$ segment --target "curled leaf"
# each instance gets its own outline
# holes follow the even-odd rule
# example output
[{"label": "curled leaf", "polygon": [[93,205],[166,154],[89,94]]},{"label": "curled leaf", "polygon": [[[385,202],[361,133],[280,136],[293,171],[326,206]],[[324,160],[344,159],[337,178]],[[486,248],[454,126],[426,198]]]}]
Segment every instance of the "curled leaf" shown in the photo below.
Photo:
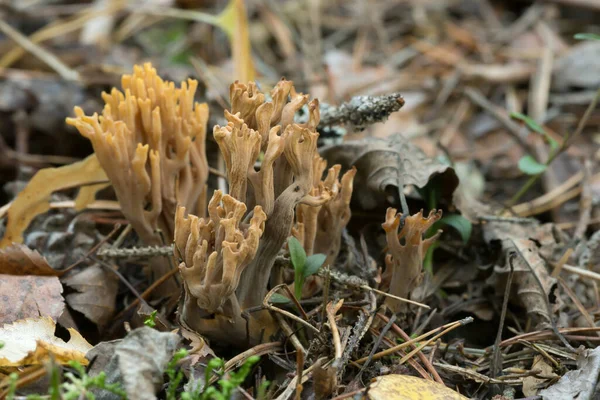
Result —
[{"label": "curled leaf", "polygon": [[5,234],[0,243],[0,248],[6,247],[13,243],[23,243],[23,238],[22,234],[36,216],[45,212],[50,208],[50,195],[56,191],[88,184],[103,182],[109,180],[94,154],[93,154],[81,161],[56,168],[46,168],[38,171],[30,181],[25,189],[21,191],[13,202],[8,212],[8,220]]}]

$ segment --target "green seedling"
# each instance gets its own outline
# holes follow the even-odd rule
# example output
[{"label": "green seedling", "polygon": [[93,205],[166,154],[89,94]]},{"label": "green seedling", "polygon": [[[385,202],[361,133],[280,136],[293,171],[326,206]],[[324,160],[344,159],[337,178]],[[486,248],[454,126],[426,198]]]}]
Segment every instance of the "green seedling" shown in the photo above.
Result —
[{"label": "green seedling", "polygon": [[154,310],[144,321],[144,325],[145,325],[151,328],[155,328],[156,326],[156,322],[157,310]]},{"label": "green seedling", "polygon": [[294,237],[290,237],[288,240],[288,246],[293,267],[295,272],[294,285],[294,293],[297,299],[300,300],[302,295],[302,290],[306,278],[317,273],[319,269],[324,263],[326,258],[326,254],[314,254],[308,257],[303,247],[299,241]]},{"label": "green seedling", "polygon": [[560,148],[558,142],[551,137],[539,124],[524,114],[514,112],[511,113],[511,117],[522,122],[532,131],[541,135],[550,148],[550,151],[548,159],[545,163],[538,162],[532,155],[528,154],[522,157],[519,161],[518,165],[520,170],[527,175],[538,175],[544,172],[547,168],[550,162],[554,159]]},{"label": "green seedling", "polygon": [[574,35],[574,38],[578,40],[595,40],[600,41],[600,35],[591,33],[578,33]]}]

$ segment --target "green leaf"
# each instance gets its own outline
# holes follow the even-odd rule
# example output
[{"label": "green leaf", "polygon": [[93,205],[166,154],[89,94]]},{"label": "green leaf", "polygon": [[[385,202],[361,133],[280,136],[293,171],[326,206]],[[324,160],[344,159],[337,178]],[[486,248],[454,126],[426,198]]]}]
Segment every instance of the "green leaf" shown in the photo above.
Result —
[{"label": "green leaf", "polygon": [[276,293],[272,295],[270,299],[270,302],[276,304],[282,304],[289,303],[290,301],[290,299],[278,293]]},{"label": "green leaf", "polygon": [[304,267],[306,260],[307,256],[305,251],[301,243],[293,236],[288,239],[288,245],[290,253],[291,260],[295,270],[300,271],[304,271]]},{"label": "green leaf", "polygon": [[545,131],[543,127],[539,125],[539,124],[529,117],[521,113],[513,112],[510,117],[524,122],[529,129],[542,135],[549,144],[552,150],[557,150],[559,146],[558,142],[554,139]]},{"label": "green leaf", "polygon": [[530,155],[524,155],[519,161],[518,165],[520,170],[526,174],[531,175],[537,175],[545,171],[547,167],[545,164],[542,164],[537,161]]},{"label": "green leaf", "polygon": [[591,33],[578,33],[574,35],[574,38],[580,40],[600,40],[600,35]]},{"label": "green leaf", "polygon": [[325,262],[326,256],[325,254],[319,254],[314,254],[308,257],[306,260],[304,269],[303,274],[305,278],[312,275],[316,273],[323,264]]},{"label": "green leaf", "polygon": [[464,217],[460,215],[456,214],[450,214],[443,217],[440,221],[443,224],[449,225],[455,229],[460,233],[463,243],[467,243],[471,235],[472,231],[472,225],[470,221]]},{"label": "green leaf", "polygon": [[511,118],[519,120],[525,123],[528,127],[530,129],[545,136],[546,134],[545,130],[536,122],[534,120],[527,116],[521,113],[515,112],[510,113],[511,117]]}]

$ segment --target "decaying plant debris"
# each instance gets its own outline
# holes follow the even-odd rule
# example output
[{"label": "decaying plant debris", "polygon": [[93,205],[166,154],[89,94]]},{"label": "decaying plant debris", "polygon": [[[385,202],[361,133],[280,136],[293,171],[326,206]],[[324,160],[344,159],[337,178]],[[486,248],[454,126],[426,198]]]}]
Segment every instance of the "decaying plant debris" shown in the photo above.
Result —
[{"label": "decaying plant debris", "polygon": [[600,99],[598,4],[586,1],[262,2],[231,0],[222,2],[39,2],[7,3],[0,11],[0,176],[3,186],[0,205],[0,399],[37,394],[54,398],[269,399],[388,399],[423,396],[489,399],[593,399],[599,396],[598,328],[600,271],[598,103]]}]

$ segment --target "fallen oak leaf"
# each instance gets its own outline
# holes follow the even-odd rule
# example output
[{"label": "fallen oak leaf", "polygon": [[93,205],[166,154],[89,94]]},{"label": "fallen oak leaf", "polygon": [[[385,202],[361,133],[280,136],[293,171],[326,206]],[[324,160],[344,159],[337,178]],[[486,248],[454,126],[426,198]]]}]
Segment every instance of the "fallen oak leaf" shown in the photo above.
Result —
[{"label": "fallen oak leaf", "polygon": [[36,251],[30,249],[26,246],[21,244],[13,244],[12,246],[4,248],[0,247],[0,274],[22,276],[26,275],[45,276],[61,276],[62,272],[53,269],[48,263],[45,258]]},{"label": "fallen oak leaf", "polygon": [[8,324],[20,320],[28,318],[37,318],[41,316],[49,317],[55,321],[62,315],[65,306],[62,294],[63,288],[57,276],[24,276],[0,275],[0,308],[0,324]]},{"label": "fallen oak leaf", "polygon": [[114,312],[116,297],[118,290],[118,278],[113,274],[98,265],[93,265],[63,279],[63,283],[77,291],[66,296],[66,301],[69,306],[82,314],[101,328],[109,321]]},{"label": "fallen oak leaf", "polygon": [[391,196],[397,197],[399,184],[412,185],[422,189],[436,176],[441,184],[440,195],[451,204],[452,195],[459,183],[457,175],[451,167],[436,160],[427,157],[420,149],[405,138],[398,134],[384,140],[371,137],[365,139],[345,142],[341,144],[324,147],[319,151],[321,156],[327,160],[329,164],[341,164],[344,171],[354,166],[358,170],[354,180],[354,186],[364,189],[353,191],[353,201],[357,202],[360,207],[366,210],[373,209],[386,203],[386,197]]},{"label": "fallen oak leaf", "polygon": [[[29,182],[24,190],[20,192],[12,203],[8,213],[8,220],[4,237],[0,241],[0,249],[7,247],[14,243],[23,243],[23,238],[22,234],[36,216],[50,210],[50,196],[54,191],[107,181],[107,177],[94,153],[82,161],[56,168],[47,168],[39,170]],[[84,207],[83,203],[77,206]]]},{"label": "fallen oak leaf", "polygon": [[86,352],[93,347],[75,329],[69,328],[70,339],[67,343],[54,335],[56,326],[52,318],[45,316],[37,318],[30,318],[17,321],[12,324],[5,324],[0,330],[0,341],[5,344],[0,350],[0,367],[18,367],[28,365],[37,365],[46,363],[52,355],[55,362],[63,365],[71,361],[76,361],[86,366],[89,362],[85,357]]}]

